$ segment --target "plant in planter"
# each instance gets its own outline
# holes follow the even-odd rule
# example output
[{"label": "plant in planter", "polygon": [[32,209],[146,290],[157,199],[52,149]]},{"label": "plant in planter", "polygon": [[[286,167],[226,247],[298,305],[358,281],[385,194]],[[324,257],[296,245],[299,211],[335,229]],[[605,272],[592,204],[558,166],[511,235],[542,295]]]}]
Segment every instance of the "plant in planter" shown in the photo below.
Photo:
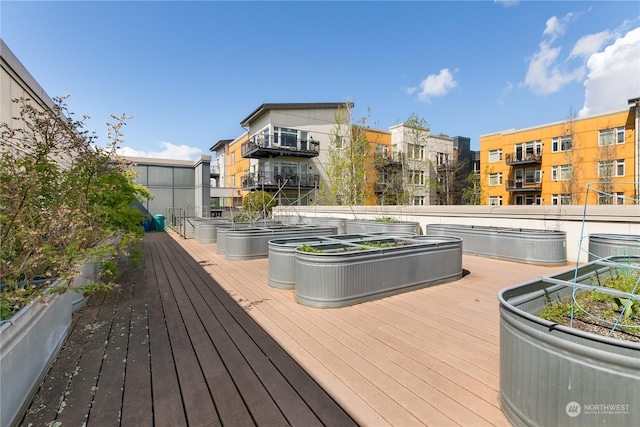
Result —
[{"label": "plant in planter", "polygon": [[[77,266],[85,260],[110,258],[142,236],[142,213],[131,204],[137,199],[151,198],[149,192],[143,187],[135,184],[133,173],[126,162],[115,153],[122,140],[121,128],[128,117],[114,117],[115,123],[108,125],[109,144],[105,147],[97,147],[95,133],[91,134],[83,129],[84,121],[71,120],[64,98],[56,98],[53,109],[42,108],[27,99],[13,100],[19,107],[19,116],[14,118],[12,123],[2,123],[0,129],[0,190],[0,242],[0,282],[3,286],[3,320],[39,296],[73,289],[73,280],[78,275]],[[105,240],[118,235],[119,244]],[[56,282],[57,277],[67,279]],[[87,289],[74,289],[81,292]]]},{"label": "plant in planter", "polygon": [[109,144],[105,147],[96,146],[96,136],[83,130],[83,121],[72,121],[63,98],[56,99],[53,109],[44,108],[26,99],[16,100],[20,116],[0,125],[0,298],[0,406],[0,425],[11,425],[15,423],[63,342],[71,324],[71,312],[74,302],[71,291],[86,293],[115,286],[96,277],[79,285],[83,267],[89,263],[102,264],[104,273],[111,272],[112,260],[118,254],[126,254],[129,246],[143,235],[142,214],[133,206],[136,199],[150,198],[150,193],[143,187],[136,184],[128,164],[115,153],[121,141],[121,128],[125,123],[126,116],[114,117],[115,123],[108,125]]}]

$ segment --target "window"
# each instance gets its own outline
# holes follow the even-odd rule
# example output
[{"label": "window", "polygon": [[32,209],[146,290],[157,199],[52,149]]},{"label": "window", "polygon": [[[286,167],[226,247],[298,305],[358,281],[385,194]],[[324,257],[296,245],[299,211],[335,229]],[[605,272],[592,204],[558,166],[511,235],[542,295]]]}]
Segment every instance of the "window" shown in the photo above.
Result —
[{"label": "window", "polygon": [[624,192],[618,192],[611,194],[598,194],[598,205],[624,205]]},{"label": "window", "polygon": [[489,163],[492,163],[502,161],[502,151],[501,149],[498,149],[494,150],[490,150],[489,153]]},{"label": "window", "polygon": [[425,178],[424,171],[420,170],[410,170],[409,173],[409,179],[411,184],[416,185],[424,185],[425,181]]},{"label": "window", "polygon": [[625,175],[625,163],[624,159],[620,160],[614,160],[600,161],[598,164],[598,177],[607,179],[613,177],[621,177]]},{"label": "window", "polygon": [[416,160],[424,160],[425,158],[425,149],[424,145],[414,144],[408,144],[408,151],[407,156],[409,159]]},{"label": "window", "polygon": [[231,184],[232,188],[235,188],[236,186],[236,177],[237,176],[233,175],[231,177]]},{"label": "window", "polygon": [[490,206],[498,206],[502,205],[502,196],[490,196],[488,200]]},{"label": "window", "polygon": [[552,138],[552,152],[568,151],[573,149],[572,135],[566,135],[568,136],[556,137]]},{"label": "window", "polygon": [[524,180],[525,184],[529,184],[540,183],[541,181],[541,170],[536,168],[526,168],[525,171],[525,178]]},{"label": "window", "polygon": [[489,185],[492,186],[501,185],[502,183],[502,173],[492,173],[490,174],[489,175]]},{"label": "window", "polygon": [[625,140],[625,136],[624,127],[618,127],[616,128],[612,128],[601,130],[600,129],[599,133],[598,146],[604,146],[616,144],[622,144]]},{"label": "window", "polygon": [[539,195],[525,195],[525,205],[540,205],[541,203],[541,199]]},{"label": "window", "polygon": [[560,166],[553,166],[552,169],[552,178],[551,176],[552,181],[570,180],[572,175],[572,165],[562,165]]},{"label": "window", "polygon": [[425,203],[425,197],[423,196],[414,196],[412,199],[412,205],[419,206],[423,206]]},{"label": "window", "polygon": [[449,165],[449,158],[448,153],[444,153],[438,152],[437,155],[437,166],[442,167],[450,166]]},{"label": "window", "polygon": [[553,194],[552,197],[552,204],[555,205],[567,205],[572,204],[572,199],[570,194]]},{"label": "window", "polygon": [[236,162],[235,155],[237,153],[233,152],[231,154],[231,165],[235,165]]}]

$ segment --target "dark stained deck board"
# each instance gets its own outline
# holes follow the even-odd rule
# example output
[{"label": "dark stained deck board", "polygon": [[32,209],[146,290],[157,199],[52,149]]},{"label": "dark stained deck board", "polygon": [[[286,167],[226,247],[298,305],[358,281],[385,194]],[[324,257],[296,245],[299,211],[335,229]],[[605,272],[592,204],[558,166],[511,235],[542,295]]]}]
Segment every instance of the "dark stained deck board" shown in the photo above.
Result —
[{"label": "dark stained deck board", "polygon": [[151,387],[151,378],[150,355],[147,310],[145,274],[144,265],[139,265],[133,272],[133,287],[127,358],[123,396],[121,422],[123,426],[149,426],[153,424],[153,417]]},{"label": "dark stained deck board", "polygon": [[[269,424],[275,421],[279,424],[289,422],[294,425],[303,425],[308,426],[321,425],[318,419],[298,393],[272,364],[270,359],[247,332],[237,322],[228,311],[228,307],[222,305],[222,300],[219,305],[211,310],[224,322],[226,331],[260,380],[269,391],[274,401],[286,418],[281,420],[269,420]],[[201,276],[200,290],[208,291],[211,289],[202,287],[215,283],[209,276]],[[180,256],[184,264],[192,260],[180,249]],[[238,307],[225,293],[224,298],[231,307]],[[183,270],[180,277],[192,277],[187,271]],[[198,300],[203,296],[194,294],[193,299]],[[205,296],[207,300],[215,301],[215,297],[210,299]],[[241,318],[248,318],[244,312]],[[167,250],[175,249],[174,245],[172,248]],[[202,270],[198,265],[197,269]]]},{"label": "dark stained deck board", "polygon": [[[277,399],[281,408],[291,414],[295,414],[294,425],[311,425],[313,420],[306,411],[306,405],[301,404],[306,401],[316,402],[315,410],[322,414],[322,422],[331,426],[342,426],[354,424],[353,420],[344,411],[300,366],[292,357],[283,350],[281,346],[260,327],[229,294],[217,285],[207,287],[225,307],[231,317],[227,319],[232,328],[242,328],[247,334],[240,334],[241,339],[250,336],[261,352],[268,355],[269,361],[287,380],[299,395],[300,404],[298,398],[285,394]],[[183,258],[183,262],[205,283],[216,283],[187,252],[183,250],[178,253]],[[245,357],[253,351],[249,348],[253,345],[245,340],[237,345],[244,345],[242,350]],[[286,391],[277,384],[271,388],[277,390],[281,393]],[[273,374],[268,368],[263,366],[266,375]],[[257,353],[258,361],[263,362],[262,355]],[[192,277],[192,275],[185,271],[185,276]]]},{"label": "dark stained deck board", "polygon": [[341,426],[356,425],[352,418],[258,325],[173,238],[164,233],[153,233],[146,236],[141,245],[145,254],[143,266],[126,266],[121,289],[93,295],[85,307],[74,314],[72,330],[61,352],[43,381],[22,424],[37,426],[56,422],[63,426],[197,426],[220,425],[243,426],[260,425]]},{"label": "dark stained deck board", "polygon": [[128,286],[122,288],[114,310],[109,337],[102,363],[90,412],[91,423],[95,425],[117,425],[121,416],[123,393],[123,387],[127,358],[131,312],[132,294],[135,286]]}]

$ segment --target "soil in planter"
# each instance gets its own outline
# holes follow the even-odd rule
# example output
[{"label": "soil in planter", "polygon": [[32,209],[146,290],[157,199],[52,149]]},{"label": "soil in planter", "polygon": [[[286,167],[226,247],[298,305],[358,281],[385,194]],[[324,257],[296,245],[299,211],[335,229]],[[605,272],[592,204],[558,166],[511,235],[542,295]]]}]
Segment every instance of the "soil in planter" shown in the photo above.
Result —
[{"label": "soil in planter", "polygon": [[[577,293],[576,300],[579,306],[574,305],[573,322],[571,326],[571,300],[555,302],[549,302],[539,317],[584,331],[603,336],[629,341],[640,342],[640,300],[631,300],[633,304],[627,305],[625,300],[603,293],[594,291]],[[608,279],[601,285],[630,293],[638,278],[638,273],[630,275],[621,275]],[[619,324],[612,333],[612,324],[620,320]],[[626,315],[621,315],[626,306],[627,308]]]}]

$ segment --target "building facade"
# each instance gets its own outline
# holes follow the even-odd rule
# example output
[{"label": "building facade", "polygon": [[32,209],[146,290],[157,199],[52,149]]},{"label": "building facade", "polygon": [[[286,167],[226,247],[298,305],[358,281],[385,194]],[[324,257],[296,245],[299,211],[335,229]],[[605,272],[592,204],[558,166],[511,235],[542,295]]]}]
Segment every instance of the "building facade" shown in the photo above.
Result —
[{"label": "building facade", "polygon": [[581,118],[570,117],[566,120],[523,129],[513,129],[480,136],[482,204],[497,205],[549,205],[572,204],[637,204],[638,197],[639,165],[637,115],[637,100],[630,100],[630,108]]},{"label": "building facade", "polygon": [[[387,131],[352,124],[351,111],[353,103],[326,103],[262,104],[240,123],[247,131],[235,139],[220,140],[210,149],[216,154],[212,166],[212,205],[224,207],[241,205],[242,195],[252,191],[261,190],[273,195],[280,205],[310,205],[321,203],[330,178],[335,179],[335,173],[331,171],[332,156],[341,149],[347,149],[353,141],[364,141],[358,148],[364,155],[361,165],[365,171],[363,179],[363,203],[368,205],[399,204],[429,205],[455,203],[453,180],[457,179],[457,152],[454,148],[454,139],[444,135],[432,135],[428,129],[404,124],[394,125]],[[353,180],[345,179],[345,186],[358,185]]]}]

